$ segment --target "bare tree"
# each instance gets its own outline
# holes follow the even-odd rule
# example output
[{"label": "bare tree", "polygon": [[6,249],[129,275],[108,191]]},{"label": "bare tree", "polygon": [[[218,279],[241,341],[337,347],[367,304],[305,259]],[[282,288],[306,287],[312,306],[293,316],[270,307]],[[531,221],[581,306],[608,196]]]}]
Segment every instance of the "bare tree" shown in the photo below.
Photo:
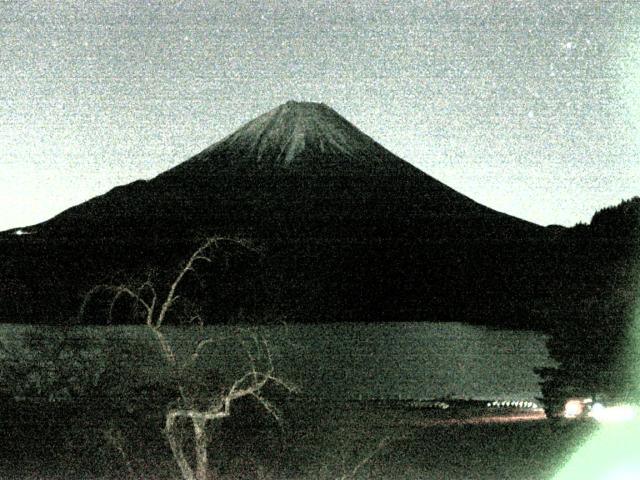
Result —
[{"label": "bare tree", "polygon": [[[182,385],[178,385],[179,397],[172,407],[168,408],[165,417],[164,432],[184,480],[206,480],[210,478],[207,450],[208,450],[207,423],[231,416],[233,403],[242,398],[253,398],[271,415],[279,421],[280,413],[263,395],[264,388],[269,384],[276,384],[289,391],[295,391],[295,386],[275,376],[272,354],[268,342],[255,330],[247,330],[236,335],[233,344],[235,349],[242,353],[248,365],[239,375],[216,394],[211,394],[206,398],[199,398]],[[129,284],[111,285],[104,284],[93,287],[84,298],[79,316],[84,316],[87,305],[93,296],[101,291],[111,294],[109,310],[110,317],[117,302],[123,298],[128,298],[133,302],[134,314],[142,316],[145,324],[153,333],[160,347],[164,359],[169,367],[177,371],[183,371],[196,362],[205,349],[220,342],[220,338],[206,337],[196,342],[187,358],[180,358],[165,334],[166,318],[181,297],[178,293],[179,287],[187,275],[194,272],[198,263],[212,263],[226,242],[252,250],[250,243],[240,240],[218,237],[211,237],[195,250],[174,278],[164,295],[160,295],[150,276],[138,285]],[[195,467],[191,465],[184,450],[184,444],[177,431],[177,423],[181,418],[190,421],[193,428]],[[197,308],[190,308],[189,321],[203,323]]]}]

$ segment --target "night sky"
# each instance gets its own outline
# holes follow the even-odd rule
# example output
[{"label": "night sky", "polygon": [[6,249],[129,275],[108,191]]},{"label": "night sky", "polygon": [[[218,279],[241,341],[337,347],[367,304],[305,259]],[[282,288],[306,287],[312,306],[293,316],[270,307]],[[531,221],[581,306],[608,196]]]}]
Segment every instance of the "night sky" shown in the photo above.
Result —
[{"label": "night sky", "polygon": [[98,1],[0,0],[0,230],[35,223],[122,183],[156,175],[210,145],[254,117],[290,99],[324,102],[393,152],[466,195],[493,208],[542,224],[587,222],[595,210],[640,193],[640,3],[633,1],[538,1],[362,2],[190,1]]}]

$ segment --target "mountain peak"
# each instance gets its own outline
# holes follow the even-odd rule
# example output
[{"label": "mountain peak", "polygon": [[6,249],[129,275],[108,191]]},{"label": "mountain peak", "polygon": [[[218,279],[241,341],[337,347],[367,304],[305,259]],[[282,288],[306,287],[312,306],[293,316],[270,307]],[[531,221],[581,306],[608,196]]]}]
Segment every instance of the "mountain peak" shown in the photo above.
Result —
[{"label": "mountain peak", "polygon": [[301,110],[305,110],[324,109],[334,111],[323,103],[318,102],[300,101],[292,100],[288,100],[286,103],[282,104],[275,109],[287,108]]},{"label": "mountain peak", "polygon": [[295,101],[291,100],[252,120],[227,137],[207,149],[197,156],[201,162],[213,157],[232,159],[246,166],[251,165],[262,168],[275,168],[315,170],[319,168],[336,168],[340,170],[379,167],[393,159],[398,162],[405,163],[389,152],[331,108],[322,103]]}]

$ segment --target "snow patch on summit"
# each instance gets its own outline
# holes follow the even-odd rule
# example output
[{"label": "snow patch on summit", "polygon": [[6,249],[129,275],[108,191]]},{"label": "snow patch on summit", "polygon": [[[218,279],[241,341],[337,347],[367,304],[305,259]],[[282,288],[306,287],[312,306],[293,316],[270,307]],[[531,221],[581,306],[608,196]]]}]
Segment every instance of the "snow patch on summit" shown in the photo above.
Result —
[{"label": "snow patch on summit", "polygon": [[209,152],[219,149],[242,152],[244,157],[255,159],[258,163],[288,166],[300,161],[304,162],[304,157],[311,157],[319,155],[330,155],[350,160],[365,160],[371,164],[391,154],[372,139],[363,133],[326,105],[318,103],[290,101],[258,117],[210,148]]}]

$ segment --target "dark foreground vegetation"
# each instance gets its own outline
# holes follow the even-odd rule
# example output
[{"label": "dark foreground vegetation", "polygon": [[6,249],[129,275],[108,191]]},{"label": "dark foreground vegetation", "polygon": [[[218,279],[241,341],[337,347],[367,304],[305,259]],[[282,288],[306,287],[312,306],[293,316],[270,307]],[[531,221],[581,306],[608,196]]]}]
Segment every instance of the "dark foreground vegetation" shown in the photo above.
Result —
[{"label": "dark foreground vegetation", "polygon": [[[429,420],[466,414],[462,412],[447,413],[403,408],[397,404],[375,404],[353,402],[303,401],[280,401],[284,420],[278,425],[248,403],[240,406],[236,416],[209,428],[211,478],[230,479],[250,478],[265,479],[360,479],[369,478],[392,479],[549,479],[558,470],[577,445],[591,433],[594,427],[587,422],[560,423],[546,420],[489,424],[431,425]],[[86,404],[77,408],[9,403],[1,418],[4,441],[0,447],[0,477],[4,479],[181,479],[180,474],[162,432],[162,412],[143,409],[115,412],[112,407]]]},{"label": "dark foreground vegetation", "polygon": [[[102,327],[49,328],[25,327],[15,330],[12,337],[4,336],[0,356],[0,429],[5,440],[0,444],[0,479],[124,479],[183,480],[165,430],[166,415],[179,401],[181,387],[191,399],[214,394],[237,376],[232,367],[241,364],[242,357],[225,350],[217,357],[212,355],[184,370],[168,364],[151,332],[144,328]],[[537,420],[497,424],[456,421],[486,415],[502,415],[477,402],[451,402],[448,410],[439,410],[409,401],[343,401],[309,397],[270,383],[261,393],[261,398],[278,411],[277,418],[264,408],[264,403],[248,395],[233,404],[231,416],[207,424],[208,479],[361,479],[365,478],[448,479],[548,479],[580,439],[585,437],[592,427],[587,424],[566,424]],[[181,418],[174,433],[191,463],[195,464],[193,427],[187,418]],[[174,342],[176,356],[183,357],[191,351],[192,342],[178,342],[170,330],[166,338]],[[215,347],[225,349],[222,340]],[[227,366],[216,359],[226,358]]]}]

